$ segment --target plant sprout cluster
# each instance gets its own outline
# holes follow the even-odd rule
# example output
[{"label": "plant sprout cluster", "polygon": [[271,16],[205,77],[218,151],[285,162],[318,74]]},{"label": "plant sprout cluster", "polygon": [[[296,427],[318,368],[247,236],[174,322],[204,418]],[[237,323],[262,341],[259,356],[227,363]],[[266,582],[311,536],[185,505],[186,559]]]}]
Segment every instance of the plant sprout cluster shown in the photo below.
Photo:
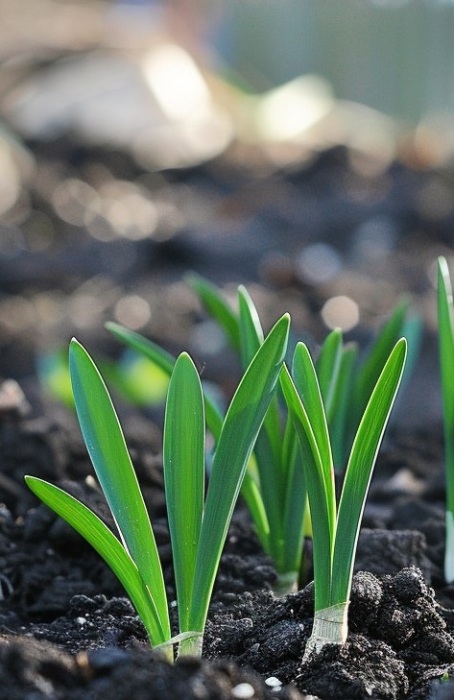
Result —
[{"label": "plant sprout cluster", "polygon": [[[328,643],[344,644],[348,630],[348,606],[360,525],[377,455],[402,379],[414,360],[420,331],[419,320],[410,316],[408,302],[398,305],[364,358],[336,329],[326,337],[315,362],[306,344],[299,342],[289,351],[290,317],[285,313],[266,336],[256,308],[246,289],[239,286],[236,311],[227,304],[219,288],[194,275],[188,281],[208,314],[218,323],[238,357],[243,375],[225,414],[205,390],[193,361],[185,351],[175,358],[148,339],[115,323],[106,324],[109,331],[168,377],[163,437],[163,470],[178,610],[178,630],[172,630],[162,567],[152,527],[116,412],[104,381],[92,358],[77,340],[70,341],[69,368],[73,401],[89,455],[117,528],[116,535],[81,502],[50,483],[28,475],[25,481],[38,497],[79,532],[98,551],[122,583],[144,625],[151,645],[173,662],[175,646],[181,655],[200,655],[211,596],[232,515],[241,492],[264,551],[272,558],[277,574],[275,594],[284,595],[304,584],[304,537],[312,536],[315,600],[313,631],[305,649],[305,659]],[[446,444],[447,516],[446,578],[454,580],[454,329],[452,293],[446,261],[440,258],[438,289],[440,353]],[[214,447],[207,470],[206,431],[212,435]],[[335,492],[335,472],[343,479],[339,501]]]},{"label": "plant sprout cluster", "polygon": [[[258,536],[265,552],[272,558],[277,574],[275,593],[283,594],[296,590],[301,583],[302,558],[304,537],[311,532],[305,472],[301,467],[303,458],[293,415],[287,409],[279,386],[269,407],[255,445],[254,453],[244,477],[241,493],[248,507]],[[364,358],[360,361],[356,344],[345,344],[341,333],[338,329],[329,334],[321,347],[316,364],[316,371],[329,429],[333,464],[337,471],[343,472],[346,466],[346,459],[363,412],[383,365],[397,340],[404,335],[412,340],[412,347],[416,349],[419,332],[419,319],[408,317],[409,303],[402,301],[396,308]],[[236,313],[226,302],[219,288],[199,277],[191,276],[188,281],[207,313],[218,323],[244,370],[263,341],[264,335],[257,310],[245,287],[239,286]],[[118,339],[147,357],[164,372],[171,376],[176,359],[155,344],[138,334],[113,323],[108,323],[107,327]],[[206,393],[205,402],[208,428],[216,440],[223,421],[219,410]]]}]

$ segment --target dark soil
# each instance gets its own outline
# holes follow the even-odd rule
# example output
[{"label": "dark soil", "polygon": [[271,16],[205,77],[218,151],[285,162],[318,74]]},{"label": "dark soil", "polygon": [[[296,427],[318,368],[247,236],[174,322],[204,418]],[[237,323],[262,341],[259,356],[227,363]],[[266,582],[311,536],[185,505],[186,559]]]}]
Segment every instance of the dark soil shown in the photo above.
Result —
[{"label": "dark soil", "polygon": [[[325,700],[443,700],[454,695],[454,587],[444,585],[442,570],[444,539],[444,480],[434,332],[434,293],[428,269],[438,253],[451,251],[454,212],[446,208],[442,216],[421,207],[421,193],[438,186],[451,187],[451,173],[396,162],[384,173],[368,178],[354,170],[350,152],[340,147],[314,157],[312,163],[289,171],[252,173],[239,161],[226,160],[163,176],[147,176],[123,155],[85,149],[68,139],[54,144],[28,144],[42,172],[48,162],[58,163],[62,177],[76,177],[95,186],[99,174],[145,183],[151,198],[165,200],[158,228],[163,235],[135,240],[117,236],[104,242],[56,218],[49,195],[39,178],[25,193],[31,205],[21,222],[5,221],[4,234],[22,226],[23,244],[11,259],[11,250],[0,249],[0,374],[18,381],[26,395],[13,383],[0,390],[0,700],[163,698],[197,700],[269,699],[298,700],[312,695]],[[120,297],[134,293],[147,300],[152,312],[140,330],[173,350],[189,348],[209,379],[216,379],[228,394],[235,385],[237,366],[222,343],[210,352],[206,344],[213,331],[180,278],[189,268],[205,275],[231,292],[239,282],[249,285],[267,325],[285,310],[291,311],[297,332],[315,348],[326,332],[319,313],[326,300],[342,293],[357,299],[362,311],[361,324],[346,335],[363,343],[405,290],[412,295],[425,323],[422,355],[380,455],[363,522],[350,607],[350,636],[344,648],[330,647],[301,667],[302,650],[310,633],[313,607],[312,585],[306,580],[298,593],[279,600],[270,593],[275,574],[270,560],[262,554],[243,506],[239,504],[227,541],[211,606],[202,660],[180,659],[173,668],[148,648],[143,628],[115,577],[82,539],[33,498],[22,481],[27,472],[63,485],[108,518],[105,505],[89,478],[91,468],[74,418],[68,410],[50,402],[38,385],[34,363],[45,349],[65,344],[75,332],[95,353],[119,356],[118,346],[102,330],[102,321],[115,317]],[[171,599],[173,584],[160,461],[160,416],[121,407],[128,442],[153,520]],[[333,276],[313,281],[302,263],[305,248],[322,240],[339,267]],[[42,214],[58,233],[43,251],[31,246],[33,226]],[[179,212],[178,226],[169,214]]]},{"label": "dark soil", "polygon": [[[133,690],[140,697],[177,697],[184,683],[184,698],[225,698],[245,697],[267,698],[299,698],[306,693],[323,698],[429,698],[446,689],[439,680],[454,671],[454,590],[444,586],[441,572],[444,530],[442,504],[433,500],[433,483],[428,483],[417,501],[403,489],[387,489],[397,473],[393,462],[401,447],[396,439],[382,454],[370,496],[360,540],[350,611],[350,637],[344,649],[333,647],[301,667],[302,651],[310,632],[313,606],[312,584],[283,599],[276,599],[270,591],[275,575],[271,562],[262,554],[243,508],[238,508],[227,542],[211,608],[202,661],[180,660],[174,669],[148,649],[142,626],[115,578],[88,545],[42,505],[36,505],[22,483],[22,472],[32,470],[60,483],[107,517],[106,510],[97,492],[82,480],[91,471],[71,419],[64,425],[36,419],[4,417],[0,432],[1,452],[6,458],[9,478],[0,517],[0,562],[2,599],[0,616],[2,677],[10,698],[68,698],[125,696]],[[129,440],[160,543],[170,595],[173,589],[169,547],[159,465],[153,445],[143,440],[142,427],[135,425]],[[264,681],[271,678],[280,680],[279,691]],[[388,493],[386,507],[381,508],[382,493]],[[439,452],[438,441],[434,442],[434,459]],[[433,482],[442,475],[438,464]],[[400,469],[411,469],[402,459]],[[430,436],[425,435],[428,453]]]}]

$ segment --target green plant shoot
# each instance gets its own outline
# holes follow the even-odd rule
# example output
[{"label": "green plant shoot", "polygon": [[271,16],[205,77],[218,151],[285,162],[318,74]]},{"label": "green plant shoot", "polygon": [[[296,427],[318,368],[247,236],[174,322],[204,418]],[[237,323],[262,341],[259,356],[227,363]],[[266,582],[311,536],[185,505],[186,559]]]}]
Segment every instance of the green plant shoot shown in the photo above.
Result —
[{"label": "green plant shoot", "polygon": [[70,345],[70,373],[77,414],[89,455],[117,527],[120,539],[116,537],[100,518],[79,501],[52,484],[31,476],[26,477],[27,484],[38,497],[71,525],[97,550],[120,580],[141,618],[152,646],[161,648],[169,659],[173,659],[172,643],[178,642],[180,654],[201,655],[204,629],[215,578],[233,511],[253,447],[268,407],[274,395],[286,351],[290,318],[285,314],[275,325],[250,362],[227,410],[216,445],[206,497],[204,493],[205,475],[205,403],[198,373],[188,354],[182,353],[174,364],[166,404],[163,450],[166,500],[173,557],[180,630],[173,638],[169,620],[168,604],[161,564],[149,515],[141,493],[119,421],[103,379],[86,350],[74,339]]},{"label": "green plant shoot", "polygon": [[439,354],[444,435],[446,494],[446,534],[444,568],[445,579],[450,584],[454,579],[454,318],[452,288],[447,261],[441,256],[438,260],[438,293],[437,298],[438,318]]},{"label": "green plant shoot", "polygon": [[[287,420],[287,428],[282,427],[282,418],[278,396],[273,396],[256,442],[254,454],[250,460],[243,482],[242,495],[246,502],[264,550],[274,561],[278,575],[275,590],[282,595],[297,588],[303,548],[306,495],[298,440],[291,421]],[[240,285],[238,292],[238,315],[234,313],[226,303],[215,286],[199,278],[194,278],[194,282],[206,305],[215,316],[240,356],[244,370],[264,342],[264,335],[256,309],[246,289]],[[170,373],[175,360],[152,342],[135,333],[110,322],[106,327],[117,337],[131,347],[146,355],[152,361]],[[205,403],[207,425],[217,442],[223,417],[206,394]]]},{"label": "green plant shoot", "polygon": [[305,651],[305,659],[314,651],[318,651],[327,643],[343,644],[348,634],[348,606],[357,544],[362,516],[376,458],[403,373],[406,356],[406,341],[402,338],[397,343],[389,356],[375,385],[363,414],[351,449],[338,507],[336,501],[334,482],[334,468],[328,422],[319,379],[307,347],[302,343],[298,344],[294,353],[292,376],[285,366],[281,376],[281,386],[300,441],[312,520],[314,569],[315,609],[313,630]]},{"label": "green plant shoot", "polygon": [[[264,551],[272,558],[277,572],[276,593],[284,594],[297,588],[301,569],[304,536],[310,528],[310,519],[306,507],[306,490],[301,451],[292,420],[286,415],[281,397],[277,393],[270,405],[243,482],[242,495],[246,502]],[[329,334],[322,346],[316,367],[325,406],[331,439],[331,446],[336,469],[343,469],[361,416],[384,361],[404,329],[412,330],[410,348],[416,348],[419,329],[417,320],[407,320],[408,302],[398,305],[371,348],[364,361],[359,364],[357,347],[352,344],[344,345],[341,332],[336,330]],[[223,330],[232,348],[239,355],[243,370],[263,341],[263,332],[257,310],[245,287],[238,288],[238,308],[235,312],[225,300],[220,289],[200,276],[191,275],[186,278],[205,309],[216,321]],[[175,359],[158,346],[136,333],[110,322],[107,327],[115,336],[170,374]],[[219,411],[206,394],[205,404],[208,427],[217,441],[222,418]]]}]

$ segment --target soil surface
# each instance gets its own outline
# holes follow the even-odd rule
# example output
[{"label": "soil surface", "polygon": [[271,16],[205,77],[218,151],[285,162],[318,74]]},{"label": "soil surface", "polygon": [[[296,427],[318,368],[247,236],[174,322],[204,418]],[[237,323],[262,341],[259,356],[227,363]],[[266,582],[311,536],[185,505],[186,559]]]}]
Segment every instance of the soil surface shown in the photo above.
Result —
[{"label": "soil surface", "polygon": [[[454,213],[451,170],[433,168],[408,151],[383,171],[361,169],[349,149],[338,147],[316,155],[302,165],[274,171],[260,162],[250,169],[237,153],[196,168],[156,175],[144,172],[127,155],[84,147],[68,137],[55,143],[25,143],[41,176],[23,184],[23,208],[6,217],[1,234],[11,245],[0,247],[0,374],[5,381],[0,391],[0,699],[183,698],[190,700],[271,699],[443,700],[454,696],[454,586],[445,586],[442,569],[444,542],[444,478],[435,335],[435,301],[431,273],[437,254],[451,252]],[[350,635],[344,648],[330,647],[301,666],[302,652],[311,629],[314,597],[310,580],[310,542],[307,546],[308,575],[299,592],[278,600],[271,592],[275,574],[271,561],[263,555],[241,502],[232,521],[211,606],[202,660],[184,659],[171,666],[148,648],[143,628],[115,577],[85,542],[32,496],[22,481],[27,473],[61,484],[109,519],[104,502],[93,484],[91,467],[72,412],[50,399],[39,384],[37,369],[48,351],[64,347],[73,333],[96,355],[117,359],[122,351],[102,327],[104,320],[124,321],[130,312],[136,328],[173,351],[190,350],[207,379],[216,380],[229,396],[239,372],[233,357],[204,316],[181,277],[191,269],[220,284],[231,299],[237,283],[247,284],[267,328],[285,310],[292,314],[295,333],[315,349],[327,331],[321,313],[329,300],[344,294],[359,304],[360,320],[345,336],[364,346],[403,293],[409,293],[425,325],[420,359],[400,403],[379,458],[364,517],[350,607]],[[127,440],[153,521],[171,600],[173,583],[161,470],[161,412],[143,411],[120,402]],[[118,200],[132,191],[155,204],[154,235],[128,234],[118,228],[87,227],[81,184],[99,192],[108,180],[115,183]],[[50,165],[61,181],[80,183],[55,204]],[[145,309],[139,320],[128,310],[134,308]]]}]

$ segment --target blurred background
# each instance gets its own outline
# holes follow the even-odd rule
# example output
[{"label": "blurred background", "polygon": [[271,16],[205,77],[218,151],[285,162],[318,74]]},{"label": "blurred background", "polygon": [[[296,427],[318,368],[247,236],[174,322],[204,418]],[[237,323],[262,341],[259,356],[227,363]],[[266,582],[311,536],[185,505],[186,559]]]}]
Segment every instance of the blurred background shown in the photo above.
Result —
[{"label": "blurred background", "polygon": [[448,115],[454,106],[452,91],[453,65],[450,53],[453,33],[454,11],[452,0],[347,0],[340,2],[310,0],[281,2],[265,0],[261,2],[235,2],[223,4],[220,38],[216,43],[224,60],[257,89],[262,90],[284,83],[302,74],[313,73],[324,77],[330,84],[336,97],[362,103],[413,124],[433,113]]},{"label": "blurred background", "polygon": [[[118,352],[102,325],[112,319],[153,338],[174,352],[186,348],[209,370],[224,344],[204,317],[183,279],[186,271],[195,271],[221,286],[231,299],[239,282],[247,285],[267,325],[285,310],[291,311],[297,333],[316,346],[331,327],[342,326],[348,338],[365,341],[406,293],[429,330],[425,346],[432,351],[435,322],[434,261],[440,252],[452,258],[454,215],[454,63],[453,59],[454,3],[447,0],[196,0],[20,0],[0,0],[0,376],[26,383],[47,366],[73,334],[101,353]],[[439,411],[429,379],[434,368],[432,356],[420,372],[431,412]]]}]

